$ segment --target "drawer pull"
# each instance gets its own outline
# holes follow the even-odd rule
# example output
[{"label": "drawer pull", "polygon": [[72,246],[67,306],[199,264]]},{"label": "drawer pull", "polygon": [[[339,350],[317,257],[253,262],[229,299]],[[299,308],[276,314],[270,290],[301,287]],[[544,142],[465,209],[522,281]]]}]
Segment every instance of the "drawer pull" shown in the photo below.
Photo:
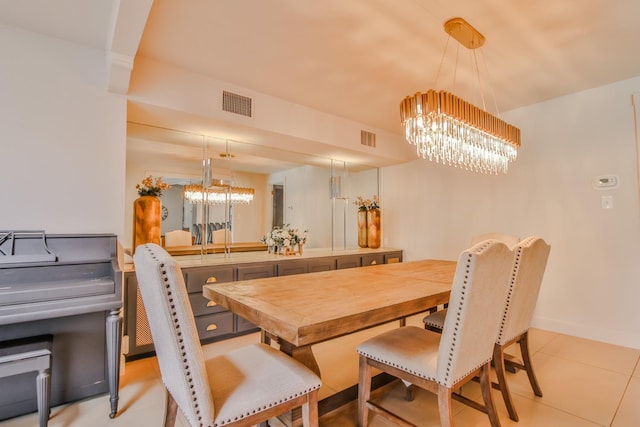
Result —
[{"label": "drawer pull", "polygon": [[211,276],[213,277],[209,277],[206,281],[206,284],[212,284],[217,282],[217,280],[215,276]]},{"label": "drawer pull", "polygon": [[214,301],[208,301],[207,303],[207,307],[212,307],[217,306],[217,303]]},{"label": "drawer pull", "polygon": [[206,327],[206,331],[213,331],[217,329],[218,328],[217,324],[210,324]]},{"label": "drawer pull", "polygon": [[377,261],[376,260],[372,260],[370,265],[376,265],[377,263]]}]

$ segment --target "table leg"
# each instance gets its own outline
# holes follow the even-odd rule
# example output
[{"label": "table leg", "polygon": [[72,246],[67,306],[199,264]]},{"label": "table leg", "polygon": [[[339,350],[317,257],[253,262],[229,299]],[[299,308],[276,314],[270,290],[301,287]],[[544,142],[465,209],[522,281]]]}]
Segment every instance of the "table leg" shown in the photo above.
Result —
[{"label": "table leg", "polygon": [[297,360],[310,369],[320,377],[321,376],[319,366],[312,351],[311,345],[307,345],[299,347],[293,345],[283,340],[279,340],[280,350]]},{"label": "table leg", "polygon": [[110,401],[111,411],[108,417],[113,418],[116,416],[118,406],[120,355],[121,349],[122,318],[120,315],[120,309],[111,309],[106,320],[106,335],[107,359],[108,377],[110,396]]}]

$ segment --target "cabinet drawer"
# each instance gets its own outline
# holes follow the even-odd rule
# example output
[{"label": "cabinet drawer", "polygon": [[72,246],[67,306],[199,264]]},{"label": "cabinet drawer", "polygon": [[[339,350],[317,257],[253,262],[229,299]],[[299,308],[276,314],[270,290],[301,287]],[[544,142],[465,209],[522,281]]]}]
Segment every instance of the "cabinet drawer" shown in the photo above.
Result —
[{"label": "cabinet drawer", "polygon": [[202,294],[194,293],[189,295],[189,297],[193,313],[194,316],[198,316],[217,313],[227,310],[225,308],[206,298]]},{"label": "cabinet drawer", "polygon": [[385,263],[389,264],[391,263],[395,263],[402,262],[402,251],[393,251],[395,252],[390,252],[385,254]]},{"label": "cabinet drawer", "polygon": [[202,340],[219,336],[233,333],[233,314],[227,311],[227,312],[218,313],[210,315],[200,316],[196,317],[195,320],[199,338]]},{"label": "cabinet drawer", "polygon": [[183,272],[188,293],[202,293],[202,288],[210,277],[215,277],[217,283],[231,282],[234,278],[234,271],[233,267],[197,267],[193,268],[184,269]]},{"label": "cabinet drawer", "polygon": [[235,332],[243,332],[249,330],[256,329],[257,331],[258,327],[256,325],[241,317],[237,315],[234,315],[236,324],[235,327]]},{"label": "cabinet drawer", "polygon": [[237,280],[247,280],[263,278],[271,277],[275,276],[275,264],[269,263],[271,264],[248,265],[238,266],[237,271]]},{"label": "cabinet drawer", "polygon": [[305,260],[292,260],[288,261],[285,261],[278,263],[278,276],[284,276],[298,274],[303,274],[308,273],[308,262]]},{"label": "cabinet drawer", "polygon": [[337,258],[337,269],[354,268],[361,267],[361,259],[360,255],[355,255],[351,256],[342,256]]},{"label": "cabinet drawer", "polygon": [[309,259],[308,264],[308,273],[335,270],[336,268],[336,258],[320,258],[318,259]]},{"label": "cabinet drawer", "polygon": [[362,256],[362,265],[363,267],[372,265],[376,265],[383,264],[384,262],[384,254],[380,253],[376,253],[378,254],[367,254]]}]

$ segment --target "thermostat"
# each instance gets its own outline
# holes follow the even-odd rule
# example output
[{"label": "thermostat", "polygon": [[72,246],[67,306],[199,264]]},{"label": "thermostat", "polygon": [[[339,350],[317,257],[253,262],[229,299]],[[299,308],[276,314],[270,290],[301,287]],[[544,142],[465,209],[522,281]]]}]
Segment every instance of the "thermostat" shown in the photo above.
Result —
[{"label": "thermostat", "polygon": [[614,189],[619,187],[619,177],[616,175],[601,175],[603,176],[598,176],[593,179],[593,188],[599,190],[605,190]]}]

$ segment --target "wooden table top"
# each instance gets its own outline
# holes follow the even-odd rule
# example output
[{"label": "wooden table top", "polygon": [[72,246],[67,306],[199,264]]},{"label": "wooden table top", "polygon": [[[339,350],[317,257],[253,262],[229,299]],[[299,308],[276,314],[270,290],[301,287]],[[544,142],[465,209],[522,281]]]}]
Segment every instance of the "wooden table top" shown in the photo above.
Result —
[{"label": "wooden table top", "polygon": [[203,289],[204,296],[250,321],[269,333],[298,347],[309,345],[422,312],[433,306],[447,302],[456,267],[455,261],[423,260],[350,269],[205,285]]}]

